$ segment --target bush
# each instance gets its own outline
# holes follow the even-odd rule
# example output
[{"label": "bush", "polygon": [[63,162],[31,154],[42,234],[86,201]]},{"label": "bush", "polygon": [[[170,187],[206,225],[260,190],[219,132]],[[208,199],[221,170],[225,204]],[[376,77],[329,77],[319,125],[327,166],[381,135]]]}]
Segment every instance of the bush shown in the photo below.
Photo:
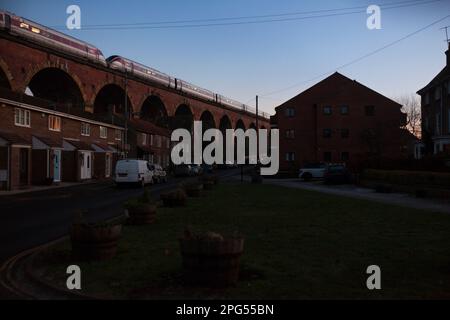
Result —
[{"label": "bush", "polygon": [[168,193],[165,193],[161,194],[161,199],[163,202],[164,206],[168,207],[172,207],[185,206],[186,204],[187,197],[186,193],[183,189],[179,188],[175,190]]}]

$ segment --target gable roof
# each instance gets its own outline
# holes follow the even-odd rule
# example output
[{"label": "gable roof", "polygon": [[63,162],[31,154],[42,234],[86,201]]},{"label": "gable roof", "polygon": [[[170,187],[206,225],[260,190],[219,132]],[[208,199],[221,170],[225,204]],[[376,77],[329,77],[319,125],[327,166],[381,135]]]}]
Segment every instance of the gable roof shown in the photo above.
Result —
[{"label": "gable roof", "polygon": [[424,87],[418,91],[417,90],[417,94],[421,95],[430,88],[435,86],[450,78],[450,67],[448,66],[446,66]]},{"label": "gable roof", "polygon": [[[370,88],[356,81],[349,78],[338,72],[336,72],[331,75],[317,83],[275,108],[276,109],[294,100],[300,99],[309,95],[313,96],[314,103],[319,103],[324,100],[334,96],[340,93],[344,90],[351,86],[357,86],[365,90],[368,90],[373,93],[380,96],[394,104],[398,105],[400,109],[401,105],[393,100]],[[318,98],[319,94],[314,95],[314,91],[319,92],[320,90],[320,98]],[[323,94],[323,90],[328,93],[325,95]]]}]

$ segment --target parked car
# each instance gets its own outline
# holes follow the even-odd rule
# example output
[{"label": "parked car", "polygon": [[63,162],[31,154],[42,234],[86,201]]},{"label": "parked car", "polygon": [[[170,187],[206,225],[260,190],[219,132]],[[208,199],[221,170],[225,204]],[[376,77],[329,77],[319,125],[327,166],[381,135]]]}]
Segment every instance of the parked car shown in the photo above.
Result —
[{"label": "parked car", "polygon": [[309,181],[313,179],[320,179],[324,178],[324,176],[327,166],[325,163],[312,163],[306,165],[302,168],[299,171],[299,178],[304,180],[305,181]]},{"label": "parked car", "polygon": [[174,168],[174,174],[176,177],[187,176],[192,176],[193,172],[191,165],[183,164],[179,165],[176,165]]},{"label": "parked car", "polygon": [[156,164],[151,164],[150,167],[152,169],[153,173],[153,181],[156,183],[163,183],[167,182],[167,174],[166,172],[160,165]]},{"label": "parked car", "polygon": [[153,171],[150,164],[144,160],[139,160],[127,159],[125,160],[119,160],[116,164],[115,172],[115,176],[114,180],[117,185],[128,184],[134,183],[138,184],[142,187],[149,183],[153,183]]},{"label": "parked car", "polygon": [[344,164],[333,164],[327,166],[324,176],[324,183],[327,184],[343,184],[350,183],[351,181],[351,177],[350,173]]}]

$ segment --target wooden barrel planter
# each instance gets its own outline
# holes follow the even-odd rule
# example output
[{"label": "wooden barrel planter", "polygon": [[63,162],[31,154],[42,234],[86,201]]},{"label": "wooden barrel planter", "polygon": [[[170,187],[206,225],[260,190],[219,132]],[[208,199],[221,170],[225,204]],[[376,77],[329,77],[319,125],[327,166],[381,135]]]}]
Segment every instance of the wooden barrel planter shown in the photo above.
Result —
[{"label": "wooden barrel planter", "polygon": [[176,207],[185,206],[186,204],[187,196],[184,190],[183,189],[179,189],[168,193],[162,194],[161,195],[161,200],[163,201],[163,205],[166,207]]},{"label": "wooden barrel planter", "polygon": [[184,276],[187,284],[211,287],[226,287],[235,285],[239,278],[239,270],[240,258],[243,252],[244,246],[244,238],[230,238],[221,240],[214,240],[198,238],[184,239],[183,237],[180,241],[180,246],[183,263]]},{"label": "wooden barrel planter", "polygon": [[121,237],[122,225],[95,226],[86,224],[74,224],[71,229],[70,236],[71,237],[72,253],[73,257],[78,260],[88,261],[93,260],[104,260],[109,259],[115,256],[117,252],[118,241]]},{"label": "wooden barrel planter", "polygon": [[214,183],[214,182],[210,180],[207,180],[203,182],[203,186],[204,190],[208,190],[208,191],[213,189]]},{"label": "wooden barrel planter", "polygon": [[154,204],[148,203],[139,203],[135,204],[129,205],[127,207],[129,217],[127,222],[133,225],[139,225],[152,224],[156,219],[157,206]]}]

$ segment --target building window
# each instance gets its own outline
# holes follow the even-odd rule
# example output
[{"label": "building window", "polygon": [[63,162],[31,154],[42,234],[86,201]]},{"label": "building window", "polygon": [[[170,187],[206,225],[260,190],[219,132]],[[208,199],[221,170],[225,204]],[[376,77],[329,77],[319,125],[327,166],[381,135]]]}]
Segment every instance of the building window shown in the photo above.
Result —
[{"label": "building window", "polygon": [[344,161],[348,161],[349,159],[349,152],[342,152],[341,155],[341,160]]},{"label": "building window", "polygon": [[327,128],[328,129],[324,129],[323,132],[323,137],[326,138],[331,138],[332,134],[332,130]]},{"label": "building window", "polygon": [[142,137],[142,145],[147,145],[147,143],[148,135],[146,133],[142,133],[141,135]]},{"label": "building window", "polygon": [[288,129],[290,130],[286,130],[286,138],[289,139],[294,139],[295,137],[295,130],[293,129]]},{"label": "building window", "polygon": [[161,136],[157,135],[156,136],[156,147],[160,148],[162,144],[161,141]]},{"label": "building window", "polygon": [[81,123],[81,135],[84,136],[90,136],[90,124],[86,123]]},{"label": "building window", "polygon": [[116,129],[115,132],[115,140],[120,141],[122,140],[122,130]]},{"label": "building window", "polygon": [[424,97],[424,101],[425,105],[428,105],[429,103],[429,92],[427,92]]},{"label": "building window", "polygon": [[440,100],[441,98],[441,89],[440,87],[436,87],[435,90],[434,94],[435,98],[435,100]]},{"label": "building window", "polygon": [[60,132],[61,130],[61,118],[56,116],[50,115],[48,119],[49,130],[53,131],[57,131]]},{"label": "building window", "polygon": [[106,139],[107,137],[107,128],[102,126],[99,127],[100,131],[100,138]]},{"label": "building window", "polygon": [[323,157],[324,161],[327,162],[331,162],[331,152],[324,152]]},{"label": "building window", "polygon": [[344,138],[348,138],[349,136],[349,129],[348,129],[344,128],[346,129],[341,129],[341,137]]},{"label": "building window", "polygon": [[169,149],[170,149],[170,140],[167,136],[166,138],[166,148]]},{"label": "building window", "polygon": [[286,117],[294,117],[295,115],[295,109],[290,107],[285,109],[285,113]]},{"label": "building window", "polygon": [[29,127],[31,126],[30,113],[30,111],[28,110],[23,109],[19,108],[15,108],[15,124],[16,126]]},{"label": "building window", "polygon": [[332,107],[330,106],[324,106],[323,109],[323,114],[326,115],[331,115],[332,113]]},{"label": "building window", "polygon": [[287,152],[286,155],[286,161],[290,162],[291,161],[295,161],[295,153],[293,152]]},{"label": "building window", "polygon": [[448,109],[448,116],[447,127],[447,131],[450,135],[450,109]]},{"label": "building window", "polygon": [[436,120],[435,133],[436,135],[440,135],[441,133],[441,115],[442,114],[438,113],[436,115]]},{"label": "building window", "polygon": [[349,106],[347,105],[344,105],[340,106],[340,114],[343,115],[348,115],[349,111]]},{"label": "building window", "polygon": [[375,107],[372,105],[367,105],[369,106],[365,106],[365,115],[368,116],[374,116],[375,112]]},{"label": "building window", "polygon": [[150,135],[150,145],[153,146],[154,142],[154,137],[151,133]]}]

